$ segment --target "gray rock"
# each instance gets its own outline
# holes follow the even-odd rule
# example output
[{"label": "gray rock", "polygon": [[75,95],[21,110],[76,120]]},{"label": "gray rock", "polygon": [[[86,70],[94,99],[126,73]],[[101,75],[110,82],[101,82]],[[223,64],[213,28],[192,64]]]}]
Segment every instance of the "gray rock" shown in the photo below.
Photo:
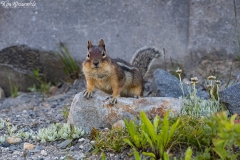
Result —
[{"label": "gray rock", "polygon": [[57,145],[58,148],[63,149],[67,147],[72,141],[72,139],[67,139],[61,143]]},{"label": "gray rock", "polygon": [[219,95],[220,97],[220,101],[223,102],[231,113],[235,113],[240,114],[240,82],[237,83],[229,87],[228,88],[221,91],[220,91]]},{"label": "gray rock", "polygon": [[16,86],[19,90],[24,91],[29,91],[28,88],[33,86],[33,84],[39,85],[39,82],[35,79],[30,77],[34,70],[38,69],[41,77],[41,75],[45,75],[47,80],[51,82],[56,82],[61,79],[65,78],[66,75],[63,69],[63,65],[61,61],[51,52],[42,51],[30,48],[24,45],[14,46],[6,48],[0,51],[0,76],[1,78],[0,85],[5,92],[6,96],[10,96],[10,81],[12,86]]},{"label": "gray rock", "polygon": [[133,119],[139,116],[139,111],[145,111],[149,118],[153,118],[157,115],[163,116],[166,112],[168,110],[176,114],[180,113],[182,105],[182,101],[178,99],[165,97],[146,97],[138,99],[132,98],[128,98],[120,97],[116,105],[109,104],[109,100],[106,98],[110,96],[98,91],[93,94],[93,98],[89,99],[83,98],[83,92],[78,93],[74,98],[69,111],[68,123],[72,124],[76,126],[83,127],[84,130],[88,132],[93,128],[91,127],[99,128],[103,128],[108,127],[112,125],[119,120],[123,120],[125,118],[129,119]]},{"label": "gray rock", "polygon": [[27,102],[27,100],[24,100],[20,98],[9,98],[5,99],[2,105],[3,108],[7,108],[11,106],[15,106],[23,104]]},{"label": "gray rock", "polygon": [[[161,69],[157,69],[154,73],[152,85],[152,88],[153,94],[159,97],[169,97],[178,98],[184,95],[180,87],[180,83],[179,79],[168,72]],[[207,99],[209,98],[209,94],[206,92],[200,87],[199,87],[197,91],[197,96],[198,96],[203,99]],[[184,94],[185,96],[189,96],[188,88],[186,84],[184,83],[183,82]],[[191,90],[192,92],[192,89]]]}]

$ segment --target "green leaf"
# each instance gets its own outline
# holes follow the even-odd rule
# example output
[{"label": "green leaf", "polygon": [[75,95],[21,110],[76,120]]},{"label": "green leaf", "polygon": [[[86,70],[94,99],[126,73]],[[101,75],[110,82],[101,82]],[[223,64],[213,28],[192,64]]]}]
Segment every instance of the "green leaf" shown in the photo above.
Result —
[{"label": "green leaf", "polygon": [[147,140],[147,141],[153,150],[154,152],[155,150],[155,148],[152,141],[149,137],[148,134],[147,134],[143,131],[142,131],[144,135]]},{"label": "green leaf", "polygon": [[134,138],[133,139],[135,144],[138,149],[139,147],[140,149],[141,145],[140,139],[138,135],[134,135]]},{"label": "green leaf", "polygon": [[106,160],[106,156],[105,153],[102,153],[101,156],[101,160]]},{"label": "green leaf", "polygon": [[122,140],[133,148],[135,148],[135,147],[129,139],[124,139]]},{"label": "green leaf", "polygon": [[235,123],[234,122],[237,116],[237,114],[233,114],[235,115],[232,115],[230,119],[230,122],[233,126]]},{"label": "green leaf", "polygon": [[188,147],[188,148],[185,153],[185,160],[191,160],[192,155],[192,151],[191,147]]},{"label": "green leaf", "polygon": [[218,155],[222,160],[225,160],[226,158],[226,156],[227,154],[225,149],[217,148],[213,148],[213,149]]},{"label": "green leaf", "polygon": [[160,119],[158,115],[156,115],[153,122],[154,124],[154,128],[156,134],[157,132],[158,127],[160,120]]},{"label": "green leaf", "polygon": [[216,139],[212,139],[212,141],[215,147],[218,148],[225,148],[226,144],[225,146],[226,143],[226,140]]},{"label": "green leaf", "polygon": [[145,113],[142,111],[140,113],[140,118],[141,122],[145,124],[147,126],[141,129],[144,129],[145,133],[149,133],[150,138],[151,136],[152,141],[155,141],[156,135],[153,124],[151,122],[147,117]]},{"label": "green leaf", "polygon": [[179,124],[180,120],[181,119],[177,119],[177,120],[172,126],[169,133],[169,141],[171,139]]},{"label": "green leaf", "polygon": [[168,153],[164,152],[164,160],[170,160]]},{"label": "green leaf", "polygon": [[236,133],[239,134],[240,134],[240,123],[236,124],[235,123],[235,128],[234,128]]},{"label": "green leaf", "polygon": [[134,156],[135,160],[141,160],[141,158],[139,153],[135,148],[134,151]]},{"label": "green leaf", "polygon": [[151,152],[142,152],[143,155],[148,156],[154,158],[156,158],[155,154]]},{"label": "green leaf", "polygon": [[161,133],[162,138],[164,147],[167,145],[168,141],[168,137],[169,125],[168,116],[169,110],[165,115],[163,121],[163,125]]}]

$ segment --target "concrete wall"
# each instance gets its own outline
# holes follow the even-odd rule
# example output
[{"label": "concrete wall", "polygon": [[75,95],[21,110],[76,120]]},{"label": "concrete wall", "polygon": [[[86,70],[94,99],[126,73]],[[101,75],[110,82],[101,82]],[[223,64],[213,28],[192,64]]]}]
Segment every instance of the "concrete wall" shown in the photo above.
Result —
[{"label": "concrete wall", "polygon": [[[57,43],[61,41],[67,44],[74,58],[80,60],[85,58],[87,40],[91,40],[95,45],[100,38],[104,38],[109,55],[113,57],[118,57],[129,60],[137,49],[147,46],[153,46],[161,49],[166,48],[166,57],[171,57],[188,68],[196,65],[203,58],[213,53],[217,55],[232,55],[236,54],[238,49],[237,34],[235,25],[233,0],[135,0],[68,0],[22,0],[24,1],[9,0],[8,3],[19,2],[35,2],[35,7],[7,7],[0,3],[0,50],[6,47],[18,44],[25,44],[36,49],[51,50],[56,50]],[[236,0],[239,26],[240,24],[240,1]],[[161,59],[155,63],[163,63]]]}]

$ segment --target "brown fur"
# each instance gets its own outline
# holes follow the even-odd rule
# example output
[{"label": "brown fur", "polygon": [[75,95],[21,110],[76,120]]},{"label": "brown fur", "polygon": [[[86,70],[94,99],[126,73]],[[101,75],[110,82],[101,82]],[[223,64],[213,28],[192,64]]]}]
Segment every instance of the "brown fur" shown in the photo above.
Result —
[{"label": "brown fur", "polygon": [[143,79],[138,69],[130,65],[126,62],[122,60],[114,60],[110,58],[107,54],[104,42],[101,38],[98,46],[94,46],[89,40],[88,43],[88,55],[86,59],[82,64],[83,72],[85,76],[87,84],[87,88],[83,95],[89,98],[92,94],[93,90],[96,88],[101,90],[109,94],[112,94],[113,99],[112,103],[116,103],[117,99],[120,95],[126,97],[130,97],[135,96],[139,97],[143,95]]}]

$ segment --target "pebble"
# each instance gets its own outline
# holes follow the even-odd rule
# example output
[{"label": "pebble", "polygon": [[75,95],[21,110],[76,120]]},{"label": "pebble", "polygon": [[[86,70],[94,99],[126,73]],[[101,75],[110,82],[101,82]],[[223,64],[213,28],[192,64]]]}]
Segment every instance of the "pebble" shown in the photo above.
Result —
[{"label": "pebble", "polygon": [[47,156],[48,153],[44,150],[41,150],[40,154],[41,152],[41,155],[46,156]]},{"label": "pebble", "polygon": [[10,146],[10,144],[6,142],[5,141],[2,145],[2,147],[6,147],[5,148]]},{"label": "pebble", "polygon": [[35,148],[35,145],[34,145],[30,143],[24,143],[23,147],[24,149],[31,150]]},{"label": "pebble", "polygon": [[16,155],[20,155],[22,153],[19,151],[15,151],[11,154]]},{"label": "pebble", "polygon": [[123,120],[119,120],[113,124],[112,127],[112,128],[119,129],[125,128],[125,124]]},{"label": "pebble", "polygon": [[82,142],[86,140],[83,138],[81,138],[77,141]]},{"label": "pebble", "polygon": [[[85,89],[83,80],[81,87],[73,86],[68,92],[64,93],[58,93],[60,89],[53,95],[49,97],[44,97],[39,93],[35,92],[23,93],[16,99],[11,98],[1,99],[0,102],[0,119],[10,118],[10,123],[22,130],[25,132],[29,132],[31,130],[36,132],[41,128],[47,128],[50,124],[58,122],[62,123],[66,123],[68,121],[64,117],[62,112],[65,105],[69,108],[73,99],[75,94]],[[77,160],[84,159],[92,156],[88,153],[92,150],[92,145],[96,141],[91,141],[87,137],[72,141],[70,149],[65,149],[68,145],[70,143],[64,140],[60,140],[52,142],[48,142],[44,144],[35,141],[31,139],[26,141],[25,139],[17,144],[10,144],[6,141],[2,144],[0,144],[0,160],[11,159],[18,160],[22,160],[24,156],[30,160],[42,160],[65,159],[66,155],[68,155],[73,158]],[[5,125],[5,128],[0,130],[0,135],[7,134],[7,128]],[[32,144],[33,149],[28,148],[26,144]],[[59,148],[59,145],[64,142],[65,143],[63,148]],[[97,155],[95,159],[100,159]]]},{"label": "pebble", "polygon": [[22,141],[22,139],[17,137],[7,137],[6,140],[7,143],[10,144],[15,144],[23,142]]}]

